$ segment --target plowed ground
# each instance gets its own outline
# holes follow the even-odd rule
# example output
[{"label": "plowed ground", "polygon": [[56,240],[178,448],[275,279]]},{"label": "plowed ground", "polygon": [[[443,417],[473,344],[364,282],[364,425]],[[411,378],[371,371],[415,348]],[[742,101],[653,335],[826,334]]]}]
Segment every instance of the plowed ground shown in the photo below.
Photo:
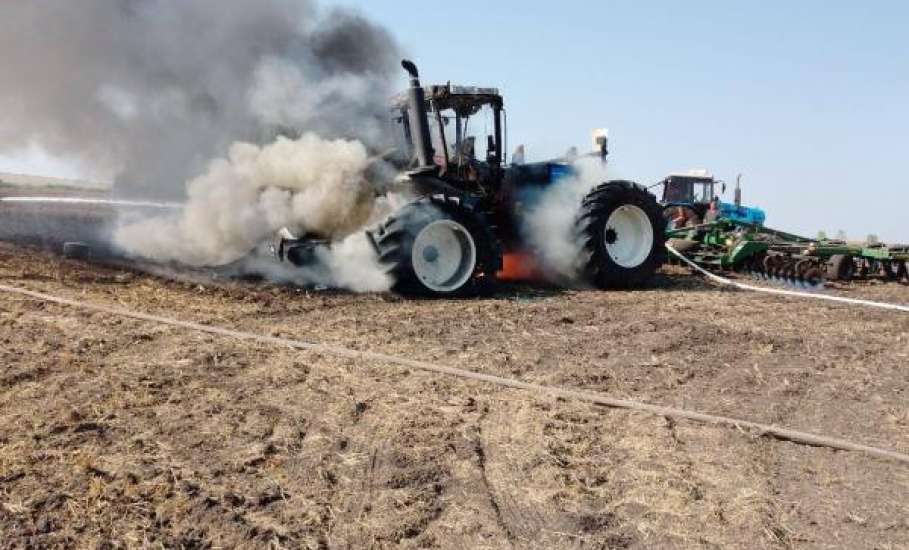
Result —
[{"label": "plowed ground", "polygon": [[[909,548],[909,467],[864,456],[770,440],[754,434],[558,400],[395,367],[241,342],[2,294],[0,298],[0,548],[141,548]],[[791,427],[909,453],[909,315],[720,290],[676,268],[667,268],[649,289],[633,292],[564,291],[517,286],[504,288],[492,298],[472,301],[406,301],[391,295],[355,295],[181,276],[168,278],[97,263],[66,260],[49,250],[17,244],[1,244],[0,284],[241,330],[376,351],[494,374]],[[853,284],[829,292],[909,304],[909,289],[899,285]]]}]

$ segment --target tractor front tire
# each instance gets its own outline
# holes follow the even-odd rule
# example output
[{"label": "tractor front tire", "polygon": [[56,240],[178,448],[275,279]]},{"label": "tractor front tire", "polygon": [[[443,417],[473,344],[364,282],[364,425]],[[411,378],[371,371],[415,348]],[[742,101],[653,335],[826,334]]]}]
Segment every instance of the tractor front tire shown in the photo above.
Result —
[{"label": "tractor front tire", "polygon": [[629,181],[612,181],[601,184],[589,193],[584,200],[578,224],[586,258],[584,273],[589,282],[599,288],[633,288],[645,285],[666,261],[667,255],[665,246],[667,221],[661,208],[654,196],[641,186]]}]

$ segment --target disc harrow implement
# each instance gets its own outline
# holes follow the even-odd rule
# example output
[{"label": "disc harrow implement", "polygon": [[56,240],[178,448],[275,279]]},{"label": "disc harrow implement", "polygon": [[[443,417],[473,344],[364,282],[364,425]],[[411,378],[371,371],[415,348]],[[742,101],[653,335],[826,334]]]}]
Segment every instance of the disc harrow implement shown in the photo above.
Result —
[{"label": "disc harrow implement", "polygon": [[861,245],[832,240],[815,240],[757,225],[726,219],[721,219],[710,223],[667,230],[668,242],[678,250],[684,249],[688,257],[699,266],[712,271],[732,271],[750,275],[759,279],[801,288],[813,289],[829,281],[844,282],[859,278],[872,278],[909,284],[909,246]]}]

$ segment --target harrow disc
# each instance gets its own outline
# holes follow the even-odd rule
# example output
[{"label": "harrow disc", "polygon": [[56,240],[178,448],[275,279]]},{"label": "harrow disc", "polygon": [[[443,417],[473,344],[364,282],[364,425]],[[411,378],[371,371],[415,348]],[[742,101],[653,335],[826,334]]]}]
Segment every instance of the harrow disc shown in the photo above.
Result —
[{"label": "harrow disc", "polygon": [[797,273],[796,266],[795,262],[791,259],[787,258],[784,262],[781,272],[782,278],[784,282],[793,285],[797,285]]},{"label": "harrow disc", "polygon": [[766,278],[774,279],[780,276],[781,263],[780,258],[776,256],[768,255],[763,259],[763,270]]},{"label": "harrow disc", "polygon": [[754,278],[764,278],[765,274],[763,262],[764,258],[763,256],[752,256],[748,261],[748,269]]},{"label": "harrow disc", "polygon": [[897,261],[883,261],[881,264],[881,272],[886,279],[892,281],[897,281],[902,278],[901,271],[905,271],[907,265],[903,262]]},{"label": "harrow disc", "polygon": [[835,255],[831,257],[826,266],[827,278],[836,281],[849,281],[855,276],[855,263],[852,257],[847,255]]},{"label": "harrow disc", "polygon": [[799,260],[796,265],[796,272],[801,282],[810,287],[814,287],[817,286],[823,282],[823,275],[818,265],[813,260]]}]

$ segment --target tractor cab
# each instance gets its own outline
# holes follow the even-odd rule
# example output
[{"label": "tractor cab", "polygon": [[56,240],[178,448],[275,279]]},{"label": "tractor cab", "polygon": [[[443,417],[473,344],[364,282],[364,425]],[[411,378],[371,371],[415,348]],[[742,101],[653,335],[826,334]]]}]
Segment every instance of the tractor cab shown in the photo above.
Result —
[{"label": "tractor cab", "polygon": [[694,208],[702,217],[705,213],[710,203],[717,195],[717,183],[722,186],[721,192],[725,191],[725,184],[718,182],[707,170],[696,170],[686,173],[679,173],[671,174],[663,180],[664,189],[662,202],[666,205],[687,206]]},{"label": "tractor cab", "polygon": [[410,89],[392,99],[392,119],[400,126],[398,134],[403,138],[402,154],[397,158],[401,167],[425,174],[430,174],[463,190],[481,191],[496,187],[503,178],[503,152],[505,145],[505,114],[503,98],[496,88],[457,86],[450,84],[434,85]]},{"label": "tractor cab", "polygon": [[707,170],[693,170],[686,173],[672,173],[662,181],[663,189],[662,203],[664,210],[664,216],[667,220],[670,229],[677,227],[699,225],[707,219],[712,203],[717,196],[717,185],[721,186],[720,193],[725,192],[725,184],[717,180]]},{"label": "tractor cab", "polygon": [[726,183],[718,180],[706,170],[693,170],[686,173],[671,174],[661,182],[664,187],[662,203],[668,228],[672,230],[687,226],[696,226],[707,222],[726,220],[741,224],[760,226],[764,224],[767,216],[762,209],[743,206],[741,202],[741,174],[736,182],[735,191],[735,201],[730,203],[719,200],[719,195],[726,192]]},{"label": "tractor cab", "polygon": [[[572,163],[585,155],[571,154],[556,160],[524,164],[521,146],[515,154],[514,162],[506,167],[505,151],[507,147],[507,116],[503,98],[498,89],[489,87],[459,86],[449,84],[424,86],[420,84],[416,67],[406,61],[403,66],[411,75],[411,87],[391,100],[392,121],[397,124],[399,145],[396,163],[400,169],[407,171],[409,180],[424,187],[434,187],[436,191],[456,194],[455,190],[487,196],[500,195],[509,198],[525,189],[549,185],[576,174]],[[596,130],[594,134],[594,155],[605,160],[608,153],[608,138],[605,130]]]}]

